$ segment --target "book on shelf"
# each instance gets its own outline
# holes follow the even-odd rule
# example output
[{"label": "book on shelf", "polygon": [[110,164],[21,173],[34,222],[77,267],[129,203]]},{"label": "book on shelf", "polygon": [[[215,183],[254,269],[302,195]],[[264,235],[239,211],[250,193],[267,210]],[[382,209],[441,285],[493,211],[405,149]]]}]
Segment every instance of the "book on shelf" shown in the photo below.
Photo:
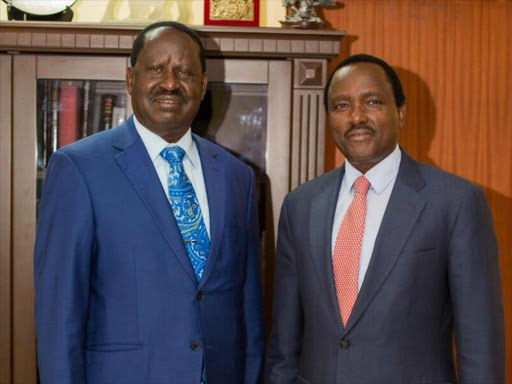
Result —
[{"label": "book on shelf", "polygon": [[62,83],[60,87],[60,100],[59,123],[58,148],[75,142],[78,138],[78,109],[79,87],[70,83]]},{"label": "book on shelf", "polygon": [[83,84],[82,91],[82,97],[81,102],[82,100],[81,106],[82,105],[80,125],[80,138],[85,138],[88,134],[88,129],[90,121],[90,110],[89,108],[91,92],[91,80],[85,80]]},{"label": "book on shelf", "polygon": [[104,131],[112,128],[112,117],[113,107],[115,103],[116,99],[116,95],[105,94],[107,95],[102,95],[101,102],[102,109],[101,118],[101,127]]},{"label": "book on shelf", "polygon": [[37,122],[38,129],[37,138],[37,167],[40,171],[45,169],[51,156],[58,148],[100,131],[116,127],[126,121],[126,109],[127,95],[124,83],[119,81],[75,80],[40,79],[37,84],[37,97],[38,101]]},{"label": "book on shelf", "polygon": [[37,121],[40,128],[37,139],[38,147],[38,154],[37,165],[38,169],[43,169],[47,166],[48,156],[48,141],[47,143],[49,127],[50,99],[50,85],[48,81],[43,81],[37,85],[38,98],[41,100],[40,104],[40,108],[37,109]]},{"label": "book on shelf", "polygon": [[[125,103],[126,105],[126,93],[124,83],[115,81],[99,81],[95,83],[94,89],[91,93],[91,104],[93,111],[91,115],[89,134],[93,134],[102,130],[116,127],[121,119],[120,110],[113,110],[118,107],[125,107],[124,115],[126,112]],[[105,106],[107,110],[106,113],[106,121],[105,118]],[[114,112],[116,113],[116,117],[114,119]],[[113,104],[109,104],[111,100]]]},{"label": "book on shelf", "polygon": [[88,135],[95,134],[101,130],[100,125],[101,114],[102,104],[101,105],[102,100],[102,96],[100,93],[96,93],[96,89],[95,88],[93,95],[90,106],[92,106],[92,110],[90,114],[90,118],[88,130]]},{"label": "book on shelf", "polygon": [[59,80],[51,81],[51,99],[50,110],[51,112],[49,118],[50,119],[48,139],[47,138],[48,146],[48,158],[58,149],[59,119]]}]

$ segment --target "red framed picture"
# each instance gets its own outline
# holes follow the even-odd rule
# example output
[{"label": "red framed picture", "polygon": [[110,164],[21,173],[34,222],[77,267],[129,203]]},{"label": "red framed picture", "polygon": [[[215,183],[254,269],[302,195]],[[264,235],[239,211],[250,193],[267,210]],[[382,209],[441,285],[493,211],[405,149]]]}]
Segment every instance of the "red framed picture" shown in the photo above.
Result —
[{"label": "red framed picture", "polygon": [[260,0],[205,0],[205,11],[204,24],[207,25],[243,26],[259,26],[259,4]]}]

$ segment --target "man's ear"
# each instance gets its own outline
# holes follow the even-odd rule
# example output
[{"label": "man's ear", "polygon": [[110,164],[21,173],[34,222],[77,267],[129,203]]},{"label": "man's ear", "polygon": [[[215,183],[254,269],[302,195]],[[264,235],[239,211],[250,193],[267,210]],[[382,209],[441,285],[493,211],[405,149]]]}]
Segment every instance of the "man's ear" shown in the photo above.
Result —
[{"label": "man's ear", "polygon": [[406,106],[404,102],[404,105],[400,107],[398,107],[399,121],[399,127],[402,128],[404,124],[406,115]]},{"label": "man's ear", "polygon": [[132,94],[133,78],[133,71],[132,67],[128,67],[126,73],[126,82],[127,90],[130,95]]},{"label": "man's ear", "polygon": [[203,100],[206,92],[207,90],[207,86],[208,82],[206,73],[203,74],[202,83],[202,93],[201,100]]}]

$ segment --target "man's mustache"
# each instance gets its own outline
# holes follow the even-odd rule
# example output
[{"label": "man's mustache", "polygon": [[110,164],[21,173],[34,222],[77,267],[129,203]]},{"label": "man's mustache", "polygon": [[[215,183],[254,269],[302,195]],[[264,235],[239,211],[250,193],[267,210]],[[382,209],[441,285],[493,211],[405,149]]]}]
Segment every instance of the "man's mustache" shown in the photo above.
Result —
[{"label": "man's mustache", "polygon": [[162,96],[170,96],[177,97],[181,100],[179,101],[183,101],[186,99],[185,98],[181,90],[179,89],[175,89],[177,90],[168,91],[170,90],[161,90],[155,93],[154,96],[156,98]]},{"label": "man's mustache", "polygon": [[375,134],[375,130],[371,127],[365,124],[352,124],[350,128],[345,132],[345,135],[346,137],[353,133],[355,131],[367,131],[371,133],[371,134]]}]

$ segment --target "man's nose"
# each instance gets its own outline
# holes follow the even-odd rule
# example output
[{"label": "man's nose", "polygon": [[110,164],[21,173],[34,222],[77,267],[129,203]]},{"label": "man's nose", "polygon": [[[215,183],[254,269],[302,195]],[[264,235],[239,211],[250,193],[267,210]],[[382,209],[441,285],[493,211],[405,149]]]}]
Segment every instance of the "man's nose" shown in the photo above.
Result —
[{"label": "man's nose", "polygon": [[364,105],[358,103],[354,105],[351,111],[350,118],[352,123],[355,124],[365,123],[368,121],[368,117],[366,109]]},{"label": "man's nose", "polygon": [[166,70],[160,83],[160,86],[164,89],[171,91],[180,88],[180,84],[176,75],[173,70]]}]

